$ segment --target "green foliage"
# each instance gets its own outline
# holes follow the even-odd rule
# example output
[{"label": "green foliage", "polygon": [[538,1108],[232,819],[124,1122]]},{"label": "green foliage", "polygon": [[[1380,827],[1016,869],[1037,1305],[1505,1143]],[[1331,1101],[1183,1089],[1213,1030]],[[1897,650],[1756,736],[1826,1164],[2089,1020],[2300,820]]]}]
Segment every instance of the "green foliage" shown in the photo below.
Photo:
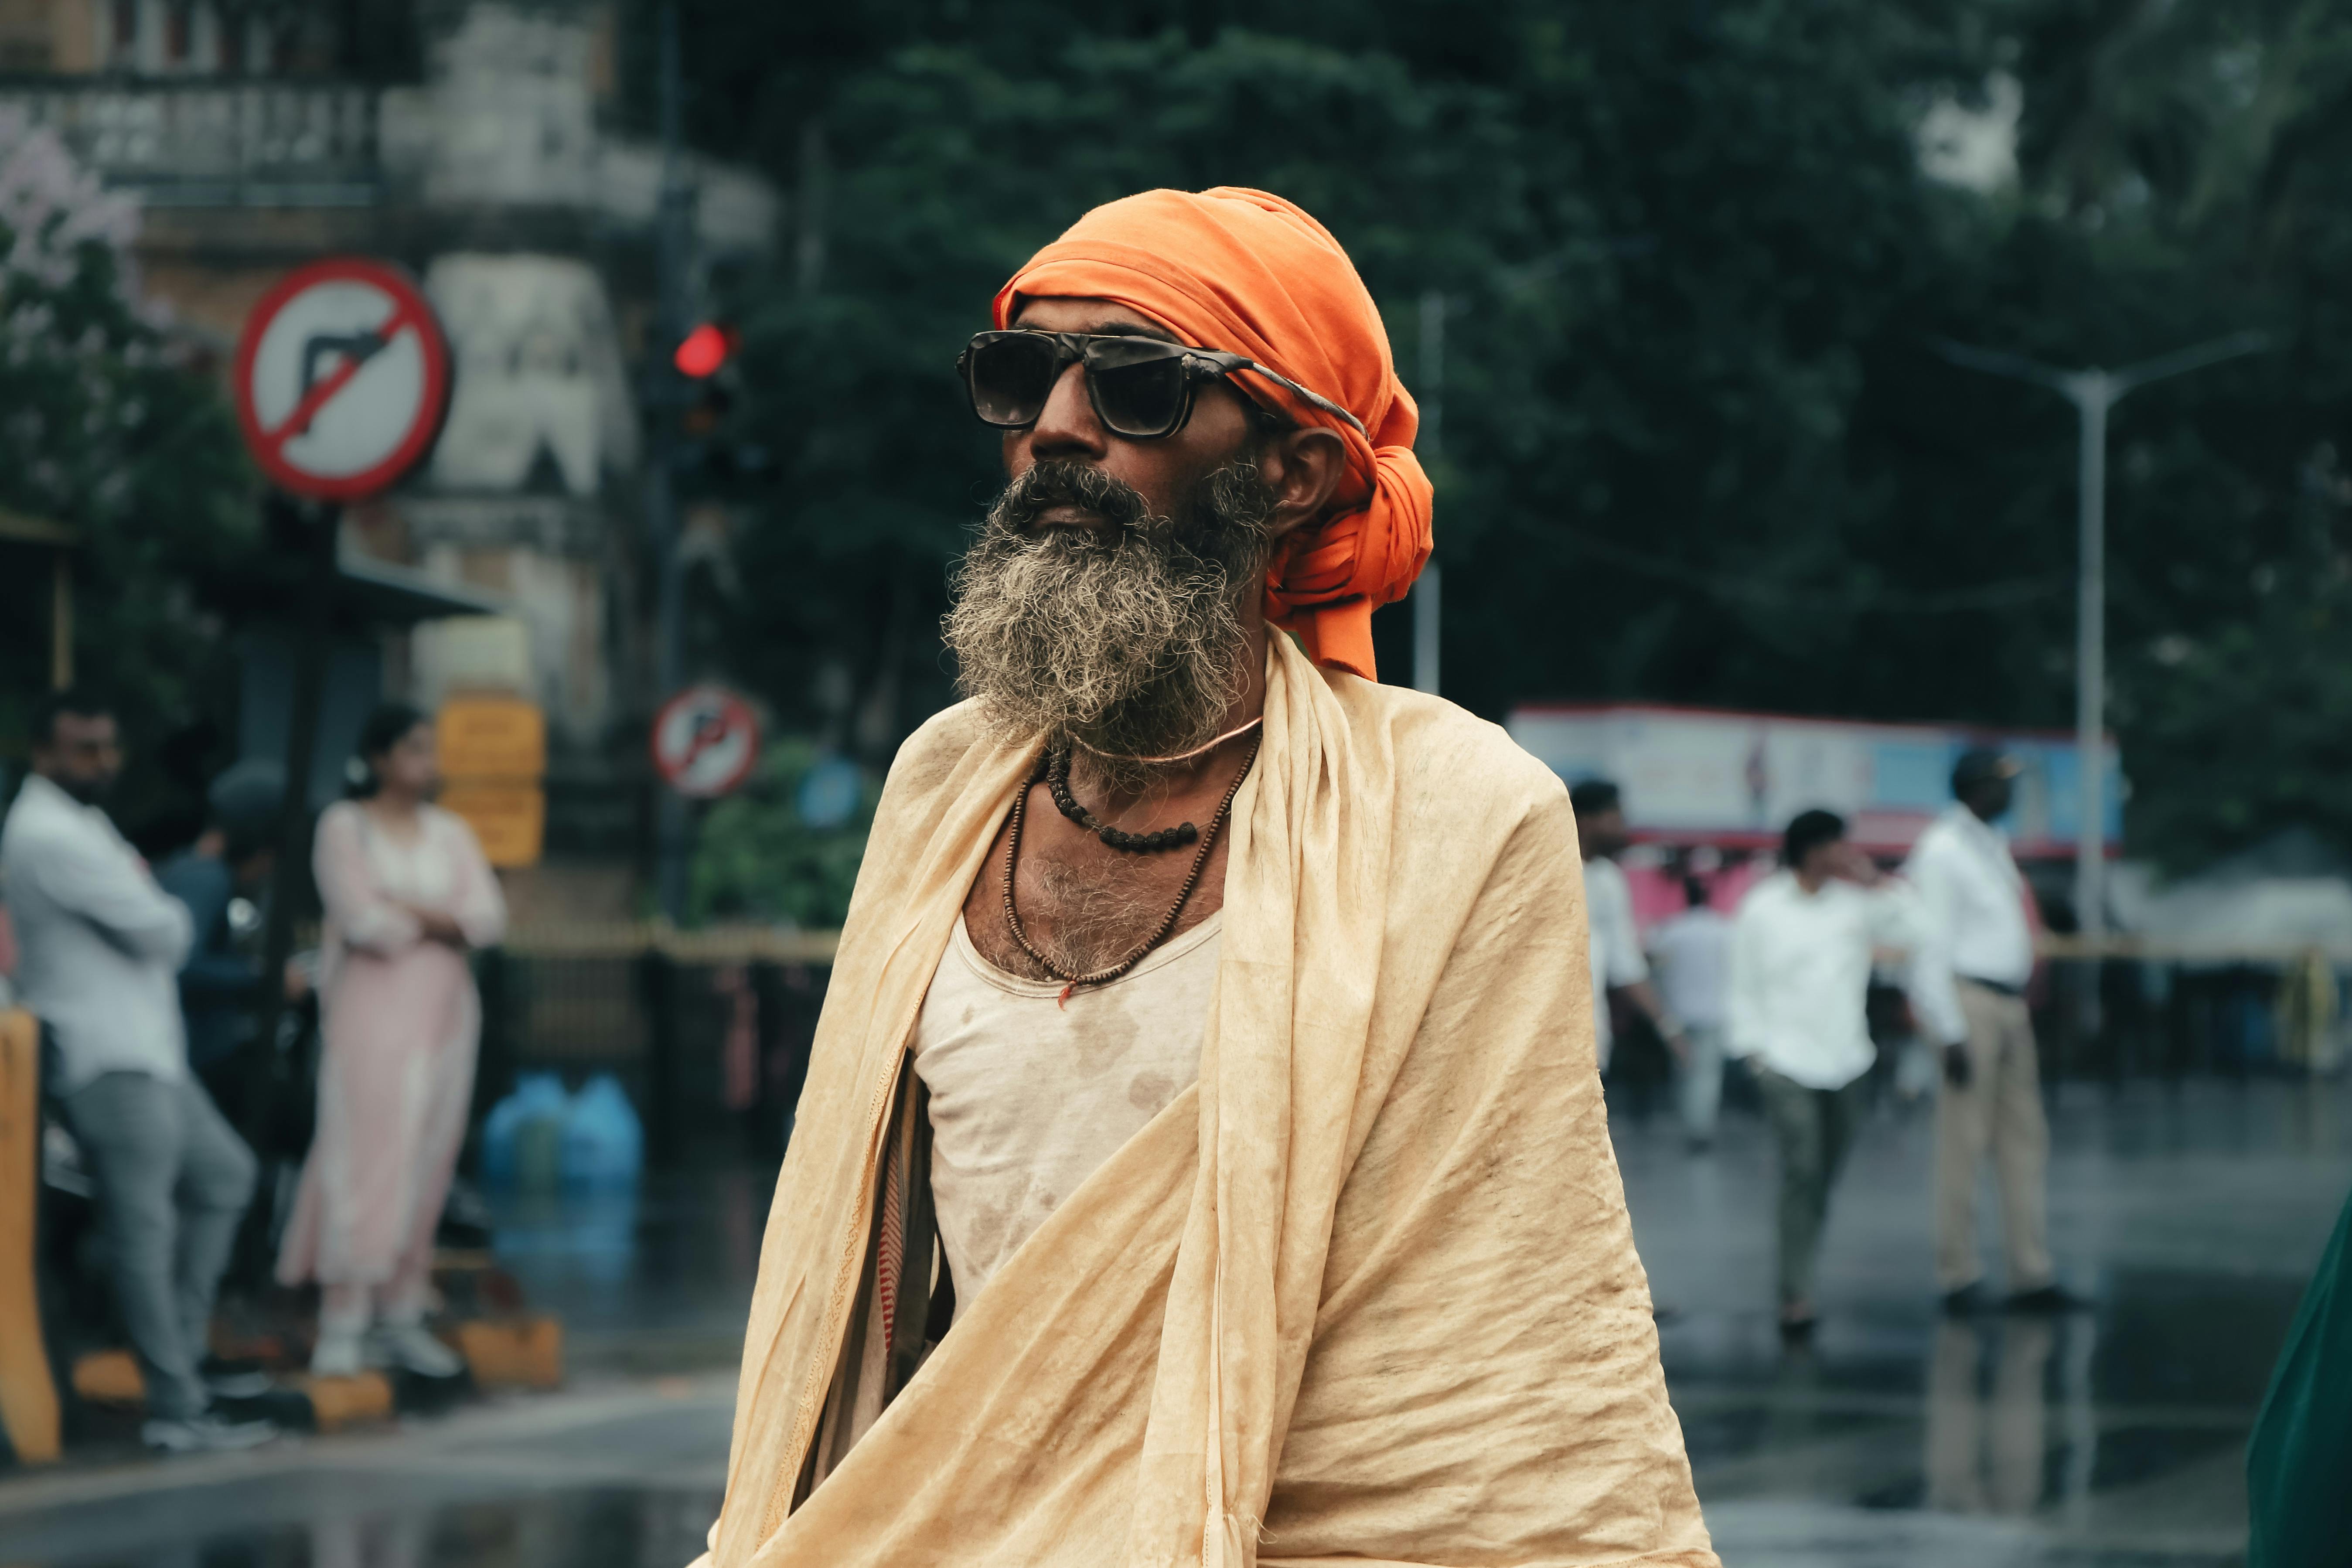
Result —
[{"label": "green foliage", "polygon": [[[2072,714],[2074,418],[2050,393],[1958,370],[1933,352],[1939,338],[2022,353],[2058,365],[2125,364],[2249,325],[2271,329],[2278,352],[2136,393],[2115,416],[2109,500],[2114,712],[2132,775],[2135,847],[2178,861],[2225,852],[2291,819],[2352,833],[2324,697],[2338,616],[2320,590],[2345,548],[2332,521],[2310,523],[2305,476],[2333,468],[2352,390],[2352,13],[2336,0],[1512,0],[1474,8],[1405,3],[906,0],[826,15],[693,0],[687,43],[704,139],[767,163],[794,198],[787,265],[739,289],[748,336],[742,433],[776,456],[776,483],[740,492],[754,514],[730,658],[784,712],[879,763],[907,727],[950,695],[934,627],[950,562],[996,480],[991,443],[968,419],[948,366],[1004,276],[1090,204],[1155,184],[1255,184],[1298,198],[1347,244],[1387,315],[1406,381],[1427,404],[1436,390],[1415,352],[1427,294],[1446,300],[1437,541],[1447,573],[1447,693],[1494,717],[1522,700],[1641,698],[1863,717],[2063,726]],[[1983,102],[1998,71],[2024,84],[2016,182],[1980,193],[1924,175],[1914,134],[1932,101]],[[1404,656],[1393,612],[1380,629],[1385,672]]]},{"label": "green foliage", "polygon": [[[0,110],[0,508],[64,524],[79,533],[75,649],[78,677],[112,694],[142,740],[185,719],[219,652],[219,626],[202,608],[201,594],[257,549],[252,488],[232,414],[212,377],[186,360],[163,326],[139,304],[128,255],[136,209],[105,195],[50,135]],[[23,744],[23,705],[47,685],[47,573],[26,548],[0,545],[0,743],[13,752]]]},{"label": "green foliage", "polygon": [[814,742],[790,737],[770,743],[750,784],[712,806],[701,824],[691,867],[689,913],[692,921],[740,921],[835,930],[844,921],[879,793],[878,781],[868,776],[858,813],[837,828],[814,828],[802,820],[797,804],[802,783],[823,754]]}]

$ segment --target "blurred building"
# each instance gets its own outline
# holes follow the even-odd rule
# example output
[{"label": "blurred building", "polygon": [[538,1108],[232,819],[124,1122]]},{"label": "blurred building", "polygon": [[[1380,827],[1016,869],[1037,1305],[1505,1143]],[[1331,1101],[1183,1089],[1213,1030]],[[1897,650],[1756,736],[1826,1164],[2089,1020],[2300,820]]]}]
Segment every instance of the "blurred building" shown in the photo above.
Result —
[{"label": "blurred building", "polygon": [[[520,637],[428,618],[411,628],[379,618],[337,662],[338,680],[431,703],[456,685],[516,686],[544,705],[551,742],[548,847],[555,858],[625,864],[637,846],[646,689],[639,417],[633,388],[654,310],[654,227],[662,163],[656,145],[619,132],[619,7],[599,0],[0,0],[0,101],[18,104],[144,211],[138,253],[145,292],[225,360],[254,303],[290,268],[330,252],[394,258],[419,274],[444,317],[458,367],[450,420],[430,467],[396,494],[346,514],[342,551],[360,573],[425,600],[445,590],[446,613],[492,609],[520,622]],[[754,174],[690,159],[698,276],[760,258],[778,226],[778,198]]]}]

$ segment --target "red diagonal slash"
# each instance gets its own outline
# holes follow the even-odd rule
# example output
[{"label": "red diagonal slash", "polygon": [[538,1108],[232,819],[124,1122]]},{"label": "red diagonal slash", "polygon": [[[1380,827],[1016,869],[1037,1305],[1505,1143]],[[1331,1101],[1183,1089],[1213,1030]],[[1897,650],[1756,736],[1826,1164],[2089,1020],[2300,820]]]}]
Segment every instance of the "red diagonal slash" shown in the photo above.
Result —
[{"label": "red diagonal slash", "polygon": [[[284,446],[294,437],[305,433],[320,409],[353,379],[367,361],[363,358],[346,358],[336,369],[312,385],[280,426],[262,435],[271,456],[282,458]],[[405,300],[396,300],[394,312],[374,330],[386,349],[402,330],[418,327],[417,314]]]}]

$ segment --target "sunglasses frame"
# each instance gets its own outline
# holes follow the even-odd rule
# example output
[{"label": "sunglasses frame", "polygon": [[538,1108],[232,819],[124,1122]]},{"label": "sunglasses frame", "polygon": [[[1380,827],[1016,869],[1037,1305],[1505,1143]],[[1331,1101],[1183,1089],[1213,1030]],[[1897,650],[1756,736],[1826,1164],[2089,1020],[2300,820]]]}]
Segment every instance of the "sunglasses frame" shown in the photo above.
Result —
[{"label": "sunglasses frame", "polygon": [[[1044,411],[1025,421],[997,421],[982,413],[976,376],[978,352],[993,342],[1015,339],[1041,339],[1053,343],[1055,353],[1048,391],[1073,363],[1084,363],[1089,405],[1106,430],[1124,440],[1160,440],[1181,431],[1189,421],[1198,384],[1245,371],[1264,377],[1368,437],[1360,419],[1340,405],[1244,356],[1225,351],[1193,347],[1160,339],[1129,334],[1087,334],[1010,329],[975,333],[955,363],[976,417],[994,429],[1018,430],[1031,428]],[[1104,409],[1093,372],[1124,368],[1163,360],[1176,360],[1181,372],[1181,395],[1172,421],[1164,428],[1141,434],[1118,430]],[[1254,412],[1272,415],[1244,391],[1243,395]]]}]

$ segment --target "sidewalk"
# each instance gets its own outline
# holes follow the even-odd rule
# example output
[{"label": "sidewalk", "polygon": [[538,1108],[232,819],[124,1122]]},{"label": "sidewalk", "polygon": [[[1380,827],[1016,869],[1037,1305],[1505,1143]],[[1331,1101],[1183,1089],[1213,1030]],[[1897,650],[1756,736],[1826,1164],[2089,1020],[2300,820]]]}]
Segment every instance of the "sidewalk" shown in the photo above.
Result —
[{"label": "sidewalk", "polygon": [[480,1562],[532,1563],[679,1568],[699,1552],[722,1490],[736,1380],[731,1371],[646,1380],[610,1381],[549,1394],[514,1395],[372,1433],[289,1437],[251,1452],[21,1473],[0,1481],[0,1560],[53,1567],[220,1560],[378,1568],[459,1568]]}]

